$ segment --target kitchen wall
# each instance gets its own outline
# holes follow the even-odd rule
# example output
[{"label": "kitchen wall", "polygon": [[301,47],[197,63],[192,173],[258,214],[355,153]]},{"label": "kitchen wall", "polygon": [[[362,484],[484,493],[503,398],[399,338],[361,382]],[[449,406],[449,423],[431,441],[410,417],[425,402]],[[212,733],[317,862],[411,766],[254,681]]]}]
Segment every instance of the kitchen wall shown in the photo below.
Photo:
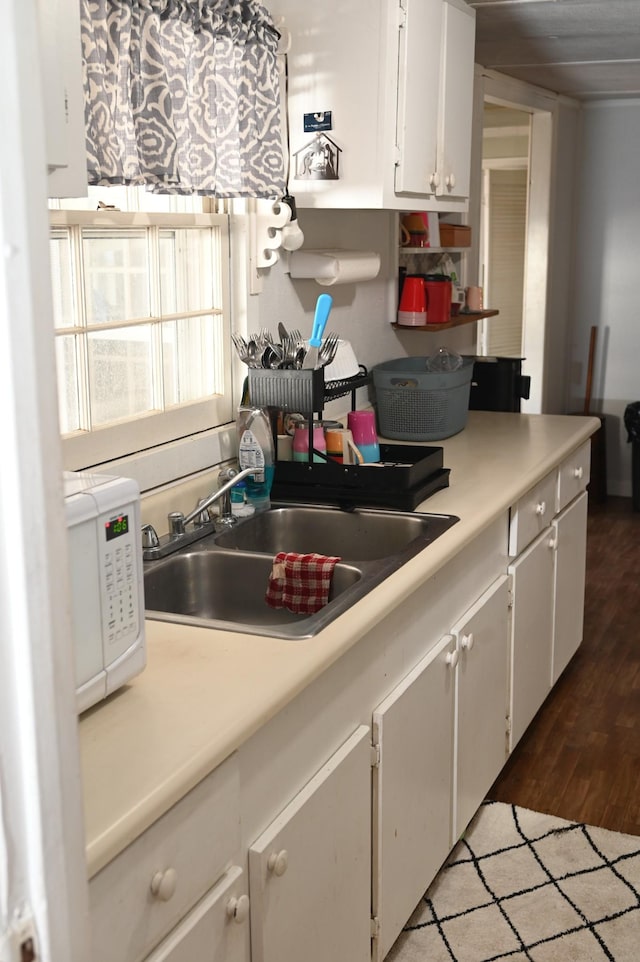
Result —
[{"label": "kitchen wall", "polygon": [[627,496],[631,493],[630,446],[627,442],[622,416],[628,402],[640,400],[640,318],[638,314],[638,256],[640,226],[640,99],[595,102],[584,106],[582,114],[582,127],[576,179],[575,273],[572,337],[570,346],[572,410],[582,410],[590,326],[598,327],[592,410],[606,415],[608,478],[608,494]]},{"label": "kitchen wall", "polygon": [[356,284],[351,283],[322,287],[313,280],[292,280],[286,270],[286,252],[282,252],[279,262],[264,274],[262,294],[256,295],[257,305],[251,305],[254,321],[275,332],[280,320],[288,327],[298,326],[307,337],[311,329],[314,307],[318,294],[325,291],[332,295],[334,302],[327,329],[336,331],[351,342],[359,361],[370,369],[376,364],[392,358],[413,355],[428,355],[444,345],[461,353],[475,353],[475,324],[433,334],[415,331],[399,332],[391,327],[397,308],[398,235],[397,214],[385,211],[298,210],[298,221],[305,235],[304,249],[341,248],[349,250],[370,250],[381,254],[381,268],[377,279]]}]

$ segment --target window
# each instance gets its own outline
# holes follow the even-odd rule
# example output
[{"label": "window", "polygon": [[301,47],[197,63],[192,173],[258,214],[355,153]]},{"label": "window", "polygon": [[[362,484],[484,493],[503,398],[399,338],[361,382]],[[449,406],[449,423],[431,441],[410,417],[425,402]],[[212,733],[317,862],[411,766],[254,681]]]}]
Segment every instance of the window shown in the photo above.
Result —
[{"label": "window", "polygon": [[197,213],[52,210],[50,239],[60,418],[65,468],[80,469],[177,439],[231,421],[231,365],[229,361],[228,228],[226,215]]}]

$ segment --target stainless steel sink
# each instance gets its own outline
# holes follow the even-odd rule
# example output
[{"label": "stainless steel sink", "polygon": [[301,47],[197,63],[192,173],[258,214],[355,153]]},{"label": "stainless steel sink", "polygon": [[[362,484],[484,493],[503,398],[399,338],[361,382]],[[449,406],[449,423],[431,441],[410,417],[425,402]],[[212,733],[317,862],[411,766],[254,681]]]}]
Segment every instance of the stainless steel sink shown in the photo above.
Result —
[{"label": "stainless steel sink", "polygon": [[[264,601],[273,559],[267,555],[213,549],[207,545],[175,554],[151,565],[145,571],[145,603],[148,615],[152,611],[154,617],[161,612],[177,616],[173,620],[192,623],[206,621],[218,627],[231,627],[240,631],[252,631],[277,626],[297,626],[309,617],[294,614],[286,609],[273,609]],[[339,563],[334,570],[329,598],[330,603],[358,583],[363,573],[355,567]]]},{"label": "stainless steel sink", "polygon": [[249,522],[238,525],[216,538],[221,547],[263,552],[273,555],[279,551],[314,552],[355,560],[375,560],[395,555],[403,551],[416,539],[431,541],[452,524],[450,516],[414,514],[364,508],[347,511],[329,507],[293,506],[278,506],[256,516]]},{"label": "stainless steel sink", "polygon": [[[146,615],[151,619],[285,638],[302,638],[314,635],[457,522],[458,518],[449,515],[417,514],[365,508],[346,511],[326,506],[302,506],[280,505],[242,522],[222,534],[212,534],[160,560],[145,563],[144,580]],[[341,557],[334,571],[329,603],[313,615],[297,615],[285,609],[272,609],[264,600],[274,555],[279,551],[313,552]]]}]

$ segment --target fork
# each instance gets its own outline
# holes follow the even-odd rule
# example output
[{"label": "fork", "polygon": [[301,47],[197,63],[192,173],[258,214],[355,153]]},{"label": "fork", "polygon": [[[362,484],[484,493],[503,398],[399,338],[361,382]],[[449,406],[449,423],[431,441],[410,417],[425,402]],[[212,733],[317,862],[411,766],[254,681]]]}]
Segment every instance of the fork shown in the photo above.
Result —
[{"label": "fork", "polygon": [[337,352],[339,341],[339,335],[334,332],[330,332],[324,340],[319,350],[318,357],[319,366],[325,366],[331,364],[334,359]]}]

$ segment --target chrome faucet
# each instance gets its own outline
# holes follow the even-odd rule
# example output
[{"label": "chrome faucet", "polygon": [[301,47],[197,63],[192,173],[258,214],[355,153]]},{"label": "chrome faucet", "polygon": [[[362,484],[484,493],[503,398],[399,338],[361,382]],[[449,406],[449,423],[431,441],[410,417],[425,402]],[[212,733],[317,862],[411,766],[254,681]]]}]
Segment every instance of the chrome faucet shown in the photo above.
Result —
[{"label": "chrome faucet", "polygon": [[[157,560],[207,535],[221,526],[230,526],[238,522],[231,510],[230,491],[235,485],[250,475],[255,474],[256,468],[250,467],[237,472],[234,468],[223,468],[218,475],[218,481],[222,485],[208,497],[198,502],[197,506],[185,517],[182,512],[172,512],[168,514],[169,534],[159,538],[151,525],[143,525],[143,560]],[[217,501],[221,501],[220,513],[215,522],[204,520],[209,508]],[[186,526],[194,521],[193,529],[187,530]]]}]

